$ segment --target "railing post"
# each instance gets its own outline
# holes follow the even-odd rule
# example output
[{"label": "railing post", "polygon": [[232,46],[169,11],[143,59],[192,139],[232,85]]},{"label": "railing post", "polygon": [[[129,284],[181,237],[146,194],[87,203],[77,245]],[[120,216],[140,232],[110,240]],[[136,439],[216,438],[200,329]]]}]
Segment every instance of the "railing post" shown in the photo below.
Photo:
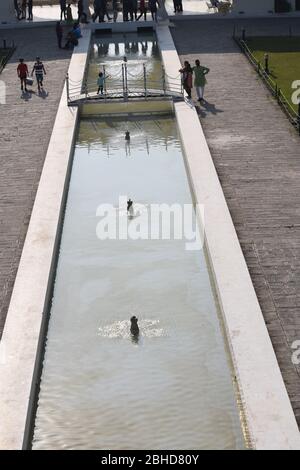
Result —
[{"label": "railing post", "polygon": [[124,98],[127,102],[128,98],[128,81],[127,68],[127,64],[125,61],[124,68],[124,75],[125,91]]},{"label": "railing post", "polygon": [[164,67],[162,65],[162,83],[164,95],[166,95],[166,80]]},{"label": "railing post", "polygon": [[146,66],[144,62],[143,67],[144,83],[145,98],[147,98],[147,83],[146,70]]},{"label": "railing post", "polygon": [[103,69],[104,81],[104,93],[106,99],[107,90],[106,87],[106,69],[105,65],[103,65]]},{"label": "railing post", "polygon": [[280,102],[281,91],[279,87],[277,90],[277,100],[279,104]]},{"label": "railing post", "polygon": [[122,81],[123,95],[124,100],[125,98],[125,85],[124,70],[124,64],[122,64]]},{"label": "railing post", "polygon": [[261,66],[259,61],[258,63],[257,68],[257,69],[259,76],[260,74]]},{"label": "railing post", "polygon": [[89,97],[88,96],[88,89],[87,82],[87,78],[85,78],[84,83],[84,88],[85,98]]},{"label": "railing post", "polygon": [[67,72],[66,77],[66,87],[67,97],[67,101],[69,104],[70,97],[70,93],[69,80],[69,76]]},{"label": "railing post", "polygon": [[270,72],[269,71],[269,56],[267,53],[264,55],[265,67],[265,72],[268,76]]},{"label": "railing post", "polygon": [[242,39],[245,43],[246,37],[246,31],[244,27],[242,30]]},{"label": "railing post", "polygon": [[3,39],[3,49],[6,49],[7,46],[6,39]]}]

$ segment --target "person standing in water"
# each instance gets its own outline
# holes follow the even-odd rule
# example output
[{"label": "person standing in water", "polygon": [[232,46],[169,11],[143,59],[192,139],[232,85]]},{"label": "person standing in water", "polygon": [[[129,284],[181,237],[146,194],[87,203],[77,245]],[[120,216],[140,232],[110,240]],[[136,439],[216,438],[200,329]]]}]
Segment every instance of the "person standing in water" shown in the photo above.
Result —
[{"label": "person standing in water", "polygon": [[138,318],[136,316],[132,316],[130,320],[131,321],[131,325],[130,330],[131,334],[135,337],[138,337],[139,333]]},{"label": "person standing in water", "polygon": [[130,210],[133,206],[133,202],[130,198],[127,202],[127,212],[131,211]]}]

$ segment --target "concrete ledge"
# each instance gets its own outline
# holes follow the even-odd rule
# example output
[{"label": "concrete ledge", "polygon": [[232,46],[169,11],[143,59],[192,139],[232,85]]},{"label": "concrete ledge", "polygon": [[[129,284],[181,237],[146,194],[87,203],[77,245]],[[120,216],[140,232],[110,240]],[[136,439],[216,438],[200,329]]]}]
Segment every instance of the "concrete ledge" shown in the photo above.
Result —
[{"label": "concrete ledge", "polygon": [[134,101],[111,103],[100,103],[86,104],[82,105],[80,113],[82,117],[93,117],[101,115],[102,117],[109,115],[114,116],[128,114],[126,115],[137,114],[147,114],[147,115],[155,113],[173,113],[173,101],[169,100],[161,101],[158,100],[152,101],[143,100],[145,101],[134,102]]},{"label": "concrete ledge", "polygon": [[[204,205],[205,215],[205,236],[206,246],[215,283],[235,372],[252,447],[259,450],[276,449],[300,449],[300,434],[262,314],[224,196],[200,122],[197,113],[192,105],[183,102],[174,104],[175,111],[191,183],[197,203]],[[157,32],[165,69],[168,75],[174,77],[178,75],[178,71],[181,66],[170,32],[168,28],[158,27]]]},{"label": "concrete ledge", "polygon": [[[156,25],[153,21],[144,21],[142,22],[124,22],[89,23],[88,25],[84,25],[84,28],[93,31],[104,31],[111,30],[115,33],[120,33],[124,32],[127,33],[131,32],[135,32],[139,29],[148,29],[150,28],[155,29]],[[0,23],[0,30],[13,29],[36,28],[51,26],[54,28],[54,35],[55,33],[55,27],[57,20],[47,20],[39,22],[32,22]],[[63,22],[63,28],[71,28],[71,26]]]},{"label": "concrete ledge", "polygon": [[[48,289],[56,256],[56,248],[61,210],[66,188],[65,183],[70,161],[73,151],[74,138],[79,110],[67,107],[66,86],[62,95],[44,165],[15,283],[1,343],[0,384],[0,408],[1,412],[0,429],[0,449],[22,449],[23,440],[27,427],[27,415],[30,411],[31,401],[31,393],[35,386],[35,368],[38,361],[39,342],[41,329],[44,320]],[[91,33],[87,29],[83,34],[80,44],[75,50],[70,64],[69,73],[75,81],[83,79],[87,59]]]}]

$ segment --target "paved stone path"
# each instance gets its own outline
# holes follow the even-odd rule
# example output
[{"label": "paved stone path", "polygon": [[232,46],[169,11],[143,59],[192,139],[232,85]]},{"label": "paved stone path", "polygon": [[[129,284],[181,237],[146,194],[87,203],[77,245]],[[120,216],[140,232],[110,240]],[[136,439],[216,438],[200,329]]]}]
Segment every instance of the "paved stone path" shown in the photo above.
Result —
[{"label": "paved stone path", "polygon": [[[206,92],[207,103],[198,112],[230,210],[257,294],[299,426],[300,422],[300,366],[293,366],[291,359],[293,341],[300,339],[300,139],[245,58],[239,51],[232,39],[233,22],[221,20],[178,21],[171,30],[182,61],[186,59],[192,62],[198,57],[210,70]],[[289,26],[300,35],[300,20],[267,20],[240,21],[249,34],[287,34]]]},{"label": "paved stone path", "polygon": [[[64,50],[59,50],[56,44],[56,37],[53,27],[0,31],[0,39],[14,40],[17,46],[17,50],[0,77],[6,83],[7,89],[6,105],[0,105],[0,259],[0,337],[2,332],[21,253],[43,165],[57,110],[71,53]],[[48,73],[45,82],[45,86],[48,96],[42,98],[36,93],[32,94],[28,100],[22,99],[16,72],[18,57],[24,57],[25,61],[32,67],[34,59],[37,55],[41,57]],[[36,83],[33,88],[36,92]]]}]

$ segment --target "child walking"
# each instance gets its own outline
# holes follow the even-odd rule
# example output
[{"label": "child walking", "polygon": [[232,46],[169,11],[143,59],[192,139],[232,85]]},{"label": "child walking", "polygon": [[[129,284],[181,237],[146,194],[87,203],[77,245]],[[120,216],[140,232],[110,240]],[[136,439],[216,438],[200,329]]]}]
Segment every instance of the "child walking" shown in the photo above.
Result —
[{"label": "child walking", "polygon": [[101,95],[103,95],[103,91],[105,82],[105,77],[102,71],[101,73],[100,71],[97,82],[98,88],[97,94],[101,93]]}]

